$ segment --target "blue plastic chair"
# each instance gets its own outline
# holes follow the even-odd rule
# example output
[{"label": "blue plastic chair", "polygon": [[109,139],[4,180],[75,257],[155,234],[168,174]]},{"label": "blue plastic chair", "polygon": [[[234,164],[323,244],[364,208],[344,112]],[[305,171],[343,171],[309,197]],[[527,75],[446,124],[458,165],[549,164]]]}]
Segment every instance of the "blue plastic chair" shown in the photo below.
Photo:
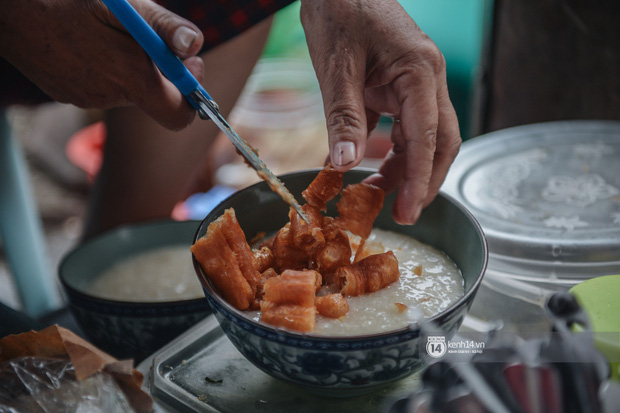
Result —
[{"label": "blue plastic chair", "polygon": [[23,312],[32,317],[37,318],[59,308],[61,302],[53,271],[48,262],[44,234],[28,178],[28,173],[24,156],[11,131],[10,123],[4,110],[0,110],[0,235],[21,303]]}]

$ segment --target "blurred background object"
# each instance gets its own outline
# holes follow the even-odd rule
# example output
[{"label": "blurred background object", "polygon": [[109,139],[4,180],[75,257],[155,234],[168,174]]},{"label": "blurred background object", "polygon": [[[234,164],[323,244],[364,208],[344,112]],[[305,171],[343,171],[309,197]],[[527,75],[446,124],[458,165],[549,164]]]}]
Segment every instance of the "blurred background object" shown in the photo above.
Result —
[{"label": "blurred background object", "polygon": [[[468,364],[450,354],[432,364],[422,373],[422,386],[411,396],[398,401],[386,410],[390,413],[415,413],[430,412],[437,413],[468,412],[537,412],[570,413],[587,412],[610,413],[617,408],[605,409],[607,399],[615,397],[608,388],[609,370],[604,358],[594,346],[591,327],[587,316],[574,297],[567,293],[558,293],[548,298],[545,306],[551,329],[544,338],[521,341],[506,339],[506,335],[499,331],[491,332],[485,341],[487,345],[481,353],[474,355]],[[571,330],[574,325],[582,326],[579,332]],[[427,326],[428,333],[433,334],[432,326]]]}]

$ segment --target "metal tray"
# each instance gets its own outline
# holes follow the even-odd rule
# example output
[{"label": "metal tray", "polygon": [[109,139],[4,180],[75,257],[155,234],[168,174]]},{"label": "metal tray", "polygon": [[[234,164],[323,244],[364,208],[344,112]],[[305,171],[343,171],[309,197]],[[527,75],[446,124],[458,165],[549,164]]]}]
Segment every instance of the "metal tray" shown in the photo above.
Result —
[{"label": "metal tray", "polygon": [[364,395],[350,398],[332,398],[314,394],[271,377],[254,366],[242,356],[221,330],[213,315],[206,318],[140,364],[137,369],[145,375],[144,388],[155,400],[157,412],[228,412],[243,413],[255,411],[260,412],[293,412],[300,413],[337,411],[341,413],[353,412],[357,413],[386,411],[396,400],[408,396],[418,388],[420,383],[420,372],[392,384]]}]

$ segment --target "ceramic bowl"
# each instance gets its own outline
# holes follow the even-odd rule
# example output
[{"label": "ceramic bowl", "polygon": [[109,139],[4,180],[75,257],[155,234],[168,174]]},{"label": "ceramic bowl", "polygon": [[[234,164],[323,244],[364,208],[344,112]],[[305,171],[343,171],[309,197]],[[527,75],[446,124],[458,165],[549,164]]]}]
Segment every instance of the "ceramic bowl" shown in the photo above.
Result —
[{"label": "ceramic bowl", "polygon": [[[249,361],[269,375],[319,394],[336,397],[357,395],[406,377],[420,369],[425,363],[420,351],[426,343],[421,343],[419,328],[414,325],[377,334],[347,337],[324,337],[285,331],[251,320],[226,302],[203,273],[199,263],[194,259],[194,265],[214,314],[228,338]],[[432,317],[433,322],[442,329],[447,337],[451,337],[459,327],[475,295],[485,271],[487,260],[487,247],[483,232],[471,214],[451,198],[442,194],[425,210],[417,223],[412,226],[401,226],[393,222],[391,212],[395,194],[387,196],[383,208],[375,222],[375,227],[408,234],[447,253],[460,268],[464,277],[465,295],[444,311]],[[205,234],[208,225],[230,207],[235,209],[237,218],[248,239],[263,231],[276,231],[288,221],[288,206],[262,182],[238,192],[223,202],[206,217],[197,231],[196,240]],[[313,170],[289,174],[281,177],[286,186],[297,199],[302,199],[300,194],[310,183],[319,171]],[[345,174],[345,184],[359,182],[372,171],[354,170]],[[328,215],[336,216],[335,200],[328,205]]]},{"label": "ceramic bowl", "polygon": [[60,281],[66,295],[69,307],[79,326],[87,336],[88,340],[99,348],[120,359],[133,358],[136,363],[148,356],[211,313],[209,305],[205,302],[204,297],[189,300],[160,302],[138,302],[118,301],[100,298],[87,293],[87,287],[92,280],[114,264],[138,254],[159,248],[186,245],[188,249],[188,260],[191,259],[189,249],[199,221],[181,221],[163,220],[123,226],[100,235],[78,246],[64,257],[59,266]]}]

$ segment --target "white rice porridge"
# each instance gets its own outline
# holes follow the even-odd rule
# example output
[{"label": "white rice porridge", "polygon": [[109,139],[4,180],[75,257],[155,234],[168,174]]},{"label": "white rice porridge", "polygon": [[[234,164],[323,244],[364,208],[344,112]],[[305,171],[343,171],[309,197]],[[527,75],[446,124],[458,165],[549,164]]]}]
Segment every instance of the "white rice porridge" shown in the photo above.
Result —
[{"label": "white rice porridge", "polygon": [[[404,327],[417,319],[416,315],[420,312],[426,317],[430,317],[446,309],[464,295],[464,282],[461,272],[454,262],[444,253],[409,236],[375,228],[368,239],[368,242],[379,242],[385,247],[385,251],[392,250],[397,258],[401,274],[398,281],[379,291],[355,297],[346,297],[349,304],[349,313],[341,319],[333,319],[317,315],[316,328],[312,335],[341,336],[349,336],[384,332]],[[260,320],[260,312],[248,312],[255,322]],[[407,306],[407,310],[400,312],[394,303],[401,303]],[[418,265],[423,269],[420,277],[413,272]]]},{"label": "white rice porridge", "polygon": [[123,260],[104,271],[87,287],[86,292],[91,295],[102,298],[120,301],[141,302],[163,302],[194,299],[204,297],[202,288],[193,268],[191,253],[187,245],[165,247],[142,253],[133,257]]}]

